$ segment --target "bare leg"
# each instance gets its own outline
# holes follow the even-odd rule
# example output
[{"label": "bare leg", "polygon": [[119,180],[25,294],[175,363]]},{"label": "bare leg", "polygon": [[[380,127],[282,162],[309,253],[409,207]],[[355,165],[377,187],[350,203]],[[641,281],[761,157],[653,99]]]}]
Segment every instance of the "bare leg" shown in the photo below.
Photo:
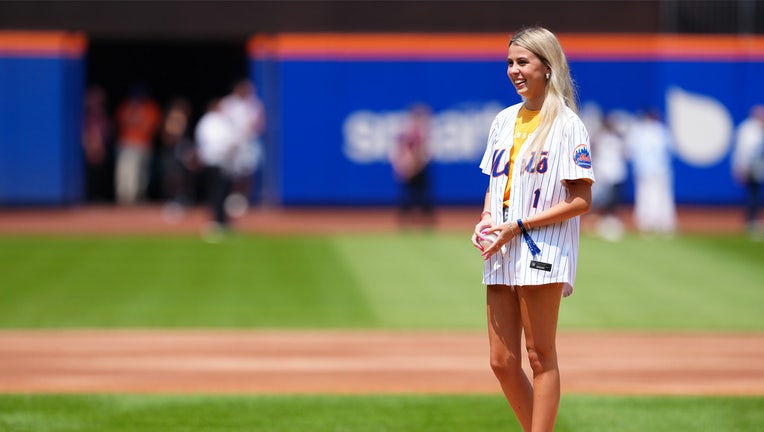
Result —
[{"label": "bare leg", "polygon": [[533,395],[532,432],[544,432],[553,431],[559,406],[560,396],[560,376],[558,367],[556,345],[556,338],[559,308],[563,284],[549,284],[547,285],[517,287],[517,295],[519,299],[520,314],[525,335],[529,361],[533,374]]},{"label": "bare leg", "polygon": [[530,431],[533,409],[533,390],[528,378],[522,369],[521,339],[522,331],[520,305],[517,293],[514,287],[502,285],[488,285],[487,290],[487,311],[490,354],[490,365],[501,386],[502,390],[524,431]]}]

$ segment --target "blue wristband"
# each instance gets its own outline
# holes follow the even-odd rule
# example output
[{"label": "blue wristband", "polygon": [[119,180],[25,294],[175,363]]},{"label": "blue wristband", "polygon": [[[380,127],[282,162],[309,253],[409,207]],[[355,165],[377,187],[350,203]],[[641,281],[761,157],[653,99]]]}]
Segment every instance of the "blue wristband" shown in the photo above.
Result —
[{"label": "blue wristband", "polygon": [[521,231],[525,241],[528,246],[533,257],[534,257],[542,251],[539,248],[530,236],[523,224],[521,219],[517,219],[516,222]]}]

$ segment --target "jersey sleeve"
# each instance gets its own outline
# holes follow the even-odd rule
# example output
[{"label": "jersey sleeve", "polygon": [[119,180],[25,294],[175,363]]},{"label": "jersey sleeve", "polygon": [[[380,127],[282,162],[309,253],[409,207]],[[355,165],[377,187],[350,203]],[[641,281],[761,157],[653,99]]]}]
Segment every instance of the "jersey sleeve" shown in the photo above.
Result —
[{"label": "jersey sleeve", "polygon": [[573,115],[564,123],[562,134],[563,147],[566,154],[562,156],[565,158],[566,162],[562,164],[562,172],[560,178],[561,181],[568,180],[587,179],[594,183],[594,176],[589,135],[582,121],[577,116]]},{"label": "jersey sleeve", "polygon": [[486,149],[482,159],[480,163],[480,168],[484,174],[489,175],[491,174],[492,163],[494,150],[496,146],[498,140],[499,130],[499,115],[493,121],[488,136]]}]

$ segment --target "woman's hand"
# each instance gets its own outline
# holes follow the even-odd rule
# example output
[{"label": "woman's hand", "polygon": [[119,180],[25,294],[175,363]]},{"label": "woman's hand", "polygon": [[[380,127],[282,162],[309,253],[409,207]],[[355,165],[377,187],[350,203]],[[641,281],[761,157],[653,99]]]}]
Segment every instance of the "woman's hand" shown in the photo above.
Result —
[{"label": "woman's hand", "polygon": [[484,249],[481,243],[485,231],[493,227],[493,220],[490,212],[482,212],[480,221],[476,224],[471,240],[473,245],[482,252]]},{"label": "woman's hand", "polygon": [[491,244],[486,245],[485,242],[481,250],[483,251],[482,256],[487,260],[494,254],[500,250],[502,246],[506,244],[514,238],[517,234],[518,230],[514,222],[511,221],[506,223],[483,230],[481,234],[484,238],[492,234],[497,236]]}]

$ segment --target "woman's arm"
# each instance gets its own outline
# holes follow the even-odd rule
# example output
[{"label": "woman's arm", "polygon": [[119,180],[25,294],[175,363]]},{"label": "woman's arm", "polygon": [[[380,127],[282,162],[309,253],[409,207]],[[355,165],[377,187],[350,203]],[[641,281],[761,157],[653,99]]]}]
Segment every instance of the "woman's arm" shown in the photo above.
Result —
[{"label": "woman's arm", "polygon": [[566,180],[565,183],[568,193],[566,199],[546,210],[523,219],[523,223],[526,229],[531,229],[557,223],[589,212],[592,203],[591,182],[589,179],[579,179],[577,180]]},{"label": "woman's arm", "polygon": [[[592,199],[590,179],[566,180],[565,182],[568,193],[566,199],[542,212],[530,216],[522,220],[525,229],[527,230],[561,222],[586,213],[590,210]],[[498,237],[490,247],[485,248],[482,255],[485,257],[489,257],[498,251],[501,247],[521,232],[516,221],[509,221],[503,224],[484,229],[485,233],[496,233]],[[473,234],[473,245],[476,241],[476,236]]]}]

